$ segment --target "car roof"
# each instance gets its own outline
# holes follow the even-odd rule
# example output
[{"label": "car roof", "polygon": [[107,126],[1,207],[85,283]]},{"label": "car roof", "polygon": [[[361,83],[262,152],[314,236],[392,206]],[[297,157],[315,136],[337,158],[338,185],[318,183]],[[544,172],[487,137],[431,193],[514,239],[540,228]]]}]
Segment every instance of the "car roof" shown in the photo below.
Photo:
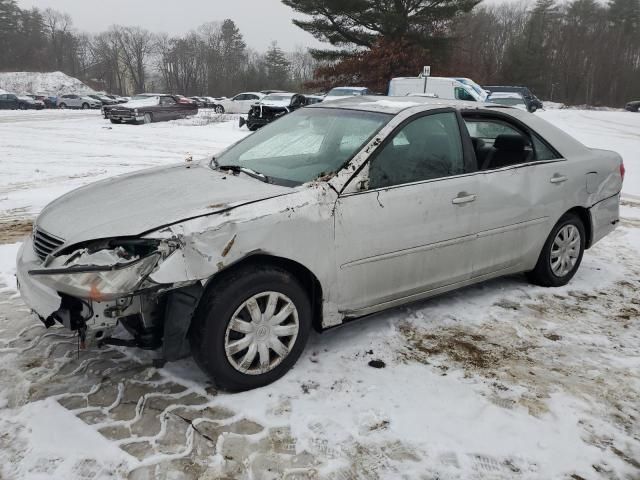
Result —
[{"label": "car roof", "polygon": [[334,100],[330,102],[310,106],[307,108],[322,108],[345,109],[366,111],[393,114],[397,114],[404,110],[409,108],[422,106],[424,110],[428,110],[442,108],[474,109],[486,105],[478,102],[470,102],[423,97],[399,97],[377,96],[357,96],[353,97],[346,97]]}]

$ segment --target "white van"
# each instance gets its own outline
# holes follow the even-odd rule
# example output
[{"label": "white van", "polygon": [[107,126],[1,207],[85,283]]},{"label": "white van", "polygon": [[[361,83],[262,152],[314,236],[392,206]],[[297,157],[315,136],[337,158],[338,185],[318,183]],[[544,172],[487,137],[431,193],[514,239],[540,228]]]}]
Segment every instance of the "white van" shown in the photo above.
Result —
[{"label": "white van", "polygon": [[442,77],[398,77],[391,80],[389,84],[388,96],[408,96],[413,95],[428,96],[443,99],[452,99],[481,102],[485,100],[472,88],[455,79]]}]

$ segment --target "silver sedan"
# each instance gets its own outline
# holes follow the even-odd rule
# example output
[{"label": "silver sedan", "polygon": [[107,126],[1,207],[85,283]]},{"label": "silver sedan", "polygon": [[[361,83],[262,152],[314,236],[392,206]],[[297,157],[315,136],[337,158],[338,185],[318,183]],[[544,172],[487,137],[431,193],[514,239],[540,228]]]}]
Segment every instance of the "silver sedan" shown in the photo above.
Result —
[{"label": "silver sedan", "polygon": [[[216,158],[138,172],[89,185],[59,198],[44,209],[18,255],[18,278],[22,296],[47,326],[60,322],[85,337],[94,319],[125,325],[133,337],[127,344],[156,349],[167,361],[191,354],[220,387],[239,391],[265,385],[284,375],[300,356],[312,328],[323,330],[345,321],[503,275],[525,272],[532,283],[552,287],[567,284],[577,271],[584,252],[616,227],[619,220],[619,198],[625,169],[617,153],[588,148],[533,114],[507,107],[421,98],[364,97],[319,104],[287,115],[227,149]],[[122,343],[122,339],[107,337],[105,342]]]}]

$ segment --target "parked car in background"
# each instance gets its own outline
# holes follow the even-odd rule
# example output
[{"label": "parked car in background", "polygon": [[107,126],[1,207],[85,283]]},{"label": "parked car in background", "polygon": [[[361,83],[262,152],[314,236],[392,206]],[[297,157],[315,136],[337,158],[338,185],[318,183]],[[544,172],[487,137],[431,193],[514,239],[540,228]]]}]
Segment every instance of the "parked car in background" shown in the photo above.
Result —
[{"label": "parked car in background", "polygon": [[45,105],[43,101],[36,99],[29,95],[20,95],[16,98],[18,98],[18,108],[22,110],[32,109],[39,110],[44,109]]},{"label": "parked car in background", "polygon": [[187,97],[190,99],[196,104],[198,108],[206,108],[207,104],[206,100],[205,100],[200,97],[193,96],[191,97]]},{"label": "parked car in background", "polygon": [[325,95],[312,94],[310,95],[305,95],[306,103],[308,105],[317,104],[315,103],[320,103],[325,100]]},{"label": "parked car in background", "polygon": [[57,97],[57,107],[62,109],[71,108],[80,109],[101,108],[102,102],[86,95],[72,94],[65,94]]},{"label": "parked car in background", "polygon": [[124,97],[116,95],[106,94],[107,97],[113,100],[117,103],[125,103],[131,99],[128,97]]},{"label": "parked car in background", "polygon": [[528,87],[518,86],[484,86],[483,88],[491,93],[503,92],[507,92],[520,93],[523,97],[527,103],[528,108],[533,105],[538,109],[543,109],[543,103],[532,93]]},{"label": "parked car in background", "polygon": [[490,92],[484,89],[478,84],[470,78],[460,77],[453,77],[453,79],[458,81],[461,83],[470,87],[485,101],[488,96]]},{"label": "parked car in background", "polygon": [[494,92],[487,97],[486,102],[489,103],[497,104],[514,107],[526,111],[533,113],[538,109],[534,104],[527,104],[527,102],[520,92]]},{"label": "parked car in background", "polygon": [[257,103],[253,105],[249,111],[246,121],[242,116],[240,119],[240,128],[246,123],[248,129],[254,131],[263,126],[281,117],[308,104],[304,95],[293,93],[284,92],[282,93],[273,93],[266,96]]},{"label": "parked car in background", "polygon": [[216,101],[214,108],[217,113],[247,114],[251,108],[253,104],[265,97],[265,94],[258,92],[243,92],[230,99],[221,99]]},{"label": "parked car in background", "polygon": [[44,208],[17,254],[17,281],[22,298],[48,327],[59,322],[85,336],[88,323],[124,323],[140,347],[155,348],[161,343],[161,357],[170,361],[190,353],[221,389],[242,390],[264,386],[283,376],[300,357],[310,332],[497,277],[525,272],[532,283],[550,288],[566,285],[578,271],[584,252],[617,227],[624,166],[618,153],[587,147],[539,117],[517,109],[497,108],[488,104],[402,97],[392,98],[364,97],[343,99],[302,108],[257,131],[207,161],[151,169],[96,182],[64,195]]},{"label": "parked car in background", "polygon": [[632,112],[636,112],[640,111],[640,101],[631,101],[626,104],[625,107],[626,110]]},{"label": "parked car in background", "polygon": [[275,93],[287,93],[286,91],[282,90],[263,90],[259,93],[263,93],[265,95],[269,95]]},{"label": "parked car in background", "polygon": [[4,93],[0,95],[0,109],[19,109],[19,103],[18,96],[12,93]]},{"label": "parked car in background", "polygon": [[364,87],[335,87],[328,92],[324,98],[325,101],[333,100],[345,97],[354,96],[372,95],[373,93],[368,88]]},{"label": "parked car in background", "polygon": [[91,95],[87,95],[87,96],[96,100],[100,102],[102,106],[107,105],[113,105],[118,103],[116,100],[109,97],[105,95],[95,94],[89,94]]},{"label": "parked car in background", "polygon": [[45,108],[56,108],[56,97],[53,97],[40,94],[28,94],[28,96],[35,100],[40,101],[43,103]]},{"label": "parked car in background", "polygon": [[452,100],[475,101],[479,102],[484,101],[486,95],[483,96],[476,92],[472,87],[452,78],[444,77],[398,77],[392,79],[389,84],[388,96],[404,96],[420,94],[426,94],[426,96],[448,100]]},{"label": "parked car in background", "polygon": [[130,102],[113,106],[108,109],[106,116],[112,123],[117,124],[121,123],[146,124],[163,121],[174,120],[198,113],[198,106],[194,103],[179,102],[178,99],[171,95],[153,94],[144,94],[134,96]]}]

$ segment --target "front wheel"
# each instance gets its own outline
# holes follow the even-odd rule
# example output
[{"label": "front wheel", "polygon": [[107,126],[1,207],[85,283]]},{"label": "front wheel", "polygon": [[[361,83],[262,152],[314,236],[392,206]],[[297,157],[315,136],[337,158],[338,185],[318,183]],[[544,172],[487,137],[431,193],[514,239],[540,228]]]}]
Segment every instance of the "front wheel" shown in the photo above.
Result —
[{"label": "front wheel", "polygon": [[267,385],[282,377],[295,363],[304,349],[310,330],[312,313],[308,295],[297,279],[285,270],[274,266],[249,266],[223,275],[205,294],[194,318],[190,333],[190,339],[193,356],[200,367],[211,376],[218,387],[232,391],[243,391]]},{"label": "front wheel", "polygon": [[547,287],[556,287],[565,285],[572,279],[579,267],[583,256],[586,242],[585,228],[581,219],[575,214],[567,213],[560,219],[551,232],[543,248],[535,268],[527,274],[530,281],[535,284]]},{"label": "front wheel", "polygon": [[215,113],[220,114],[226,113],[225,112],[225,110],[223,106],[221,105],[216,105],[215,108]]},{"label": "front wheel", "polygon": [[61,103],[59,106],[60,109],[66,109],[66,105],[65,103]]},{"label": "front wheel", "polygon": [[145,113],[144,116],[144,121],[143,119],[144,124],[148,124],[152,123],[153,119],[151,114],[149,113]]},{"label": "front wheel", "polygon": [[121,120],[114,119],[110,119],[110,122],[113,124],[121,124]]},{"label": "front wheel", "polygon": [[82,104],[82,109],[89,109],[89,104],[85,103]]}]

